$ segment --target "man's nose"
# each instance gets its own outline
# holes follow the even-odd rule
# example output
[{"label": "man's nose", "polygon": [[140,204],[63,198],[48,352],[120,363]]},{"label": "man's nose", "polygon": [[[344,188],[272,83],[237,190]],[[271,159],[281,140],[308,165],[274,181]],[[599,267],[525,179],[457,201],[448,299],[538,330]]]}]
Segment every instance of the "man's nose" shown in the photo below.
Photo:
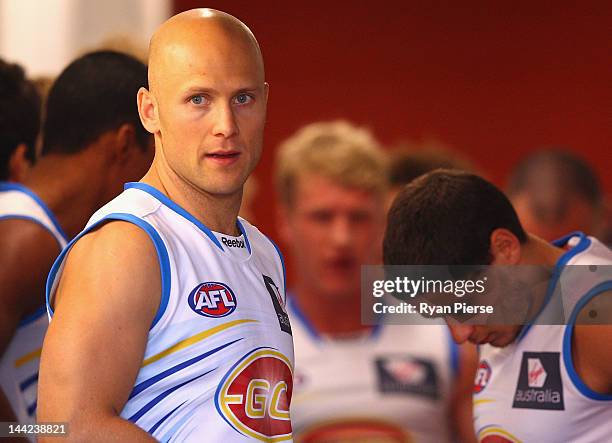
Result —
[{"label": "man's nose", "polygon": [[213,132],[215,136],[221,136],[225,138],[229,138],[239,133],[233,109],[230,104],[225,104],[217,107],[215,111]]},{"label": "man's nose", "polygon": [[350,244],[351,238],[351,231],[348,220],[342,217],[336,217],[331,226],[330,231],[332,241],[334,245],[339,246],[345,246]]},{"label": "man's nose", "polygon": [[449,328],[454,341],[458,344],[466,343],[474,330],[474,326],[462,324],[452,319],[447,319],[446,321]]}]

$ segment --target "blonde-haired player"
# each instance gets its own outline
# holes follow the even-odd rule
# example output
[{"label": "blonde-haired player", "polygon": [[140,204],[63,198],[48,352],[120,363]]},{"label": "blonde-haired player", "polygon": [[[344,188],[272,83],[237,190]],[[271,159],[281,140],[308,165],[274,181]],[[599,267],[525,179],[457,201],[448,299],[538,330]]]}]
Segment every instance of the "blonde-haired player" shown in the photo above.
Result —
[{"label": "blonde-haired player", "polygon": [[472,441],[471,420],[471,394],[473,374],[451,340],[446,328],[439,324],[423,326],[366,326],[361,323],[360,289],[362,265],[380,263],[381,243],[385,221],[388,171],[385,154],[369,131],[343,121],[311,123],[282,144],[278,152],[276,176],[281,205],[281,232],[292,253],[295,275],[289,297],[289,309],[294,335],[296,361],[295,388],[291,411],[296,441],[308,442],[321,441],[347,442],[366,441],[404,442],[408,441],[443,442],[459,436],[462,441]]}]

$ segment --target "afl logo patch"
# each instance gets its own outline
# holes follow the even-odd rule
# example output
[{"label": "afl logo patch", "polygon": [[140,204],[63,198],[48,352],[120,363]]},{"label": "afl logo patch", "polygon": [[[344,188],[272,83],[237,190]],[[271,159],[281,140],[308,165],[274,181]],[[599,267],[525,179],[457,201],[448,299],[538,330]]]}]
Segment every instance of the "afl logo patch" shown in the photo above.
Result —
[{"label": "afl logo patch", "polygon": [[288,358],[278,351],[270,348],[259,348],[252,351],[239,360],[227,373],[219,385],[215,397],[215,403],[217,410],[226,422],[238,432],[248,437],[267,442],[278,442],[292,439],[292,431],[289,410],[292,392],[292,370]]},{"label": "afl logo patch", "polygon": [[192,310],[198,314],[203,316],[216,318],[228,316],[236,309],[237,303],[236,297],[232,290],[226,284],[218,282],[207,282],[199,284],[189,295],[188,302]]},{"label": "afl logo patch", "polygon": [[490,366],[486,360],[482,360],[479,365],[476,373],[474,382],[473,393],[477,394],[483,391],[487,385],[491,376],[492,371]]}]

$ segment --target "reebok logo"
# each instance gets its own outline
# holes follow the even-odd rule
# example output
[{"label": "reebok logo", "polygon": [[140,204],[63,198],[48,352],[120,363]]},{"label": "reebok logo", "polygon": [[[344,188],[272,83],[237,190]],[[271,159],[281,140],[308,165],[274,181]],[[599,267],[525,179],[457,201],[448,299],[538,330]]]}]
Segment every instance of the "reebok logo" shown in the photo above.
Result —
[{"label": "reebok logo", "polygon": [[229,247],[240,248],[245,248],[245,244],[244,240],[236,239],[229,239],[221,236],[221,240],[224,245]]}]

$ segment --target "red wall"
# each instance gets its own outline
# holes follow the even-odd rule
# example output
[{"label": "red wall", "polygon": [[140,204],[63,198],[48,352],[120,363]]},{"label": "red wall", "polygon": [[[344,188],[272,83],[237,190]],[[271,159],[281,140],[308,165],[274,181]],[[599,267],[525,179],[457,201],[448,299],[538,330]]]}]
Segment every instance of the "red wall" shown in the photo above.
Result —
[{"label": "red wall", "polygon": [[273,1],[251,0],[202,1],[175,0],[176,11],[205,6],[221,9],[242,19],[255,33],[263,49],[271,90],[265,154],[256,174],[261,184],[256,208],[257,224],[275,238],[271,174],[275,148],[281,140],[306,123],[342,117],[371,127],[382,142],[389,143],[403,138],[418,139],[433,137],[462,151],[476,162],[499,185],[503,185],[509,169],[527,152],[542,145],[565,145],[581,153],[598,169],[608,193],[612,190],[612,6],[610,2],[498,2],[492,1],[406,2]]}]

